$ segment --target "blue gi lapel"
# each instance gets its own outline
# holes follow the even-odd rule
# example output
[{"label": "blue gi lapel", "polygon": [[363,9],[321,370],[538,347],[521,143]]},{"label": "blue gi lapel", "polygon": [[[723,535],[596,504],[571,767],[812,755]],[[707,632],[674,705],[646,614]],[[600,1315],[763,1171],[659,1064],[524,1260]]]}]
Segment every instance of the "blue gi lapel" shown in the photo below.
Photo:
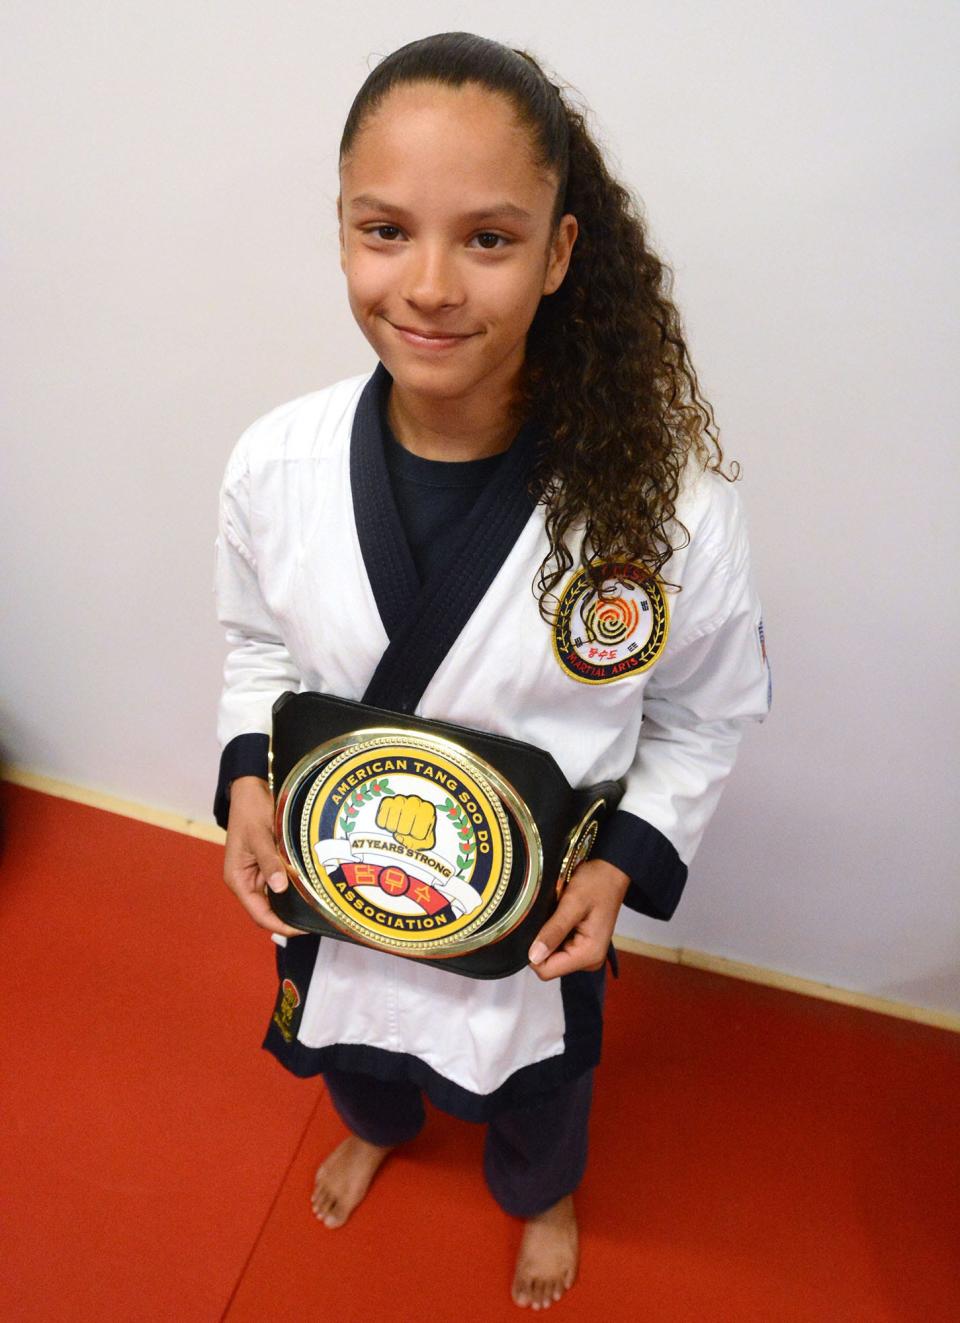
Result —
[{"label": "blue gi lapel", "polygon": [[382,413],[392,380],[381,363],[376,370],[362,392],[353,421],[350,448],[350,478],[355,521],[362,555],[382,623],[389,638],[393,637],[420,591],[420,583],[414,562],[394,500],[385,458]]},{"label": "blue gi lapel", "polygon": [[392,378],[380,363],[358,401],[351,438],[350,473],[354,513],[362,555],[381,619],[390,641],[362,698],[365,702],[403,712],[414,712],[428,684],[495,578],[535,507],[528,488],[540,432],[534,423],[525,424],[464,525],[448,564],[421,585],[393,497],[384,451],[383,413]]}]

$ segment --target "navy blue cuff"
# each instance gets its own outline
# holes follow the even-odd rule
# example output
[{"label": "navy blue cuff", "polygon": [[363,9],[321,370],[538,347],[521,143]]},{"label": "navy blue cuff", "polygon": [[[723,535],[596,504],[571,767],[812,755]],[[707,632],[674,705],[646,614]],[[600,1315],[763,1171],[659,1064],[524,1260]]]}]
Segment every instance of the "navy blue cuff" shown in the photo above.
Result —
[{"label": "navy blue cuff", "polygon": [[617,810],[601,826],[591,857],[605,860],[626,873],[631,880],[623,903],[639,913],[662,920],[669,920],[675,911],[687,879],[687,869],[673,845],[660,831],[644,820],[626,811]]},{"label": "navy blue cuff", "polygon": [[261,733],[240,734],[229,741],[222,751],[213,811],[217,825],[226,830],[229,812],[230,786],[233,780],[240,776],[249,775],[256,776],[266,780],[268,775],[269,735]]}]

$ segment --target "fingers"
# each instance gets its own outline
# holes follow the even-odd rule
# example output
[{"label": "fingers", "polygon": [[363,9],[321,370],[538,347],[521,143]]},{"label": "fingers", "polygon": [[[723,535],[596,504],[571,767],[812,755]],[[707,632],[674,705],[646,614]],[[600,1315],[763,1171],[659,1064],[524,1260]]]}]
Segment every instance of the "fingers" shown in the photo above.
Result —
[{"label": "fingers", "polygon": [[232,783],[225,860],[225,881],[236,890],[235,883],[241,883],[252,863],[272,889],[278,892],[285,890],[288,884],[286,869],[278,851],[274,833],[274,805],[267,783],[253,777],[240,777]]},{"label": "fingers", "polygon": [[300,930],[291,927],[283,922],[273,911],[270,905],[267,893],[267,882],[254,863],[250,862],[245,866],[240,866],[232,869],[225,867],[224,880],[250,916],[258,925],[283,936],[300,935]]},{"label": "fingers", "polygon": [[268,899],[266,881],[251,859],[247,864],[231,868],[228,859],[224,872],[224,880],[251,918],[260,926],[272,932],[287,936],[300,935],[300,930],[291,927],[285,923],[273,912]]},{"label": "fingers", "polygon": [[270,822],[258,821],[245,823],[244,828],[228,833],[227,845],[224,864],[225,881],[235,890],[235,883],[242,884],[251,868],[276,892],[285,891],[288,885],[287,870],[278,850]]},{"label": "fingers", "polygon": [[278,851],[271,827],[259,830],[252,839],[251,846],[260,873],[272,891],[279,893],[287,889],[288,881],[285,865]]},{"label": "fingers", "polygon": [[274,913],[270,906],[267,889],[277,893],[285,891],[289,885],[287,869],[277,847],[273,824],[273,801],[266,782],[252,777],[242,777],[233,782],[224,863],[224,880],[253,920],[261,927],[273,933],[287,937],[302,935],[302,931],[287,924]]},{"label": "fingers", "polygon": [[602,967],[606,958],[606,951],[599,951],[598,944],[591,939],[576,935],[563,944],[559,949],[539,963],[530,966],[539,979],[545,982],[581,970],[595,971]]},{"label": "fingers", "polygon": [[542,928],[530,949],[531,968],[544,980],[583,969],[596,971],[604,965],[620,907],[630,882],[628,875],[605,861],[588,860],[577,867],[570,879],[554,914]]},{"label": "fingers", "polygon": [[566,891],[562,897],[554,913],[543,926],[531,946],[529,957],[534,972],[544,981],[581,969],[600,969],[606,957],[607,945],[584,924],[591,911],[590,901],[586,896]]},{"label": "fingers", "polygon": [[562,895],[557,908],[541,929],[530,949],[530,959],[533,964],[538,964],[560,945],[587,913],[588,905],[585,899],[567,891]]},{"label": "fingers", "polygon": [[251,891],[238,895],[246,910],[257,924],[268,931],[289,937],[302,935],[302,930],[291,927],[280,919],[271,909],[266,894],[262,891]]}]

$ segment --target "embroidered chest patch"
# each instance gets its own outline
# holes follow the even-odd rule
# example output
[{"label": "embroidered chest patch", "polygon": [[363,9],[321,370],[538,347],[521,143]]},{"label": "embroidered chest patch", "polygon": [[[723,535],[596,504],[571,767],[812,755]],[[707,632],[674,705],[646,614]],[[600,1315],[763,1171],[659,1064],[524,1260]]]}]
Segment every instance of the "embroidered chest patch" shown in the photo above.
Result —
[{"label": "embroidered chest patch", "polygon": [[553,629],[554,650],[562,668],[577,681],[593,684],[608,683],[648,669],[660,656],[665,646],[669,625],[668,605],[659,581],[642,566],[631,562],[610,562],[605,565],[603,583],[598,591],[584,568],[574,576],[562,594]]}]

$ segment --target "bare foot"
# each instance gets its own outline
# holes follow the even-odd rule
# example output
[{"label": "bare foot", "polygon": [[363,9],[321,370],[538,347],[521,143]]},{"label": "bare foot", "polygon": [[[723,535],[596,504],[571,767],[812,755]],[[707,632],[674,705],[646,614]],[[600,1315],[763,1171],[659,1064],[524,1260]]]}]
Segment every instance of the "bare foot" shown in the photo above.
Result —
[{"label": "bare foot", "polygon": [[324,1161],[317,1170],[311,1203],[315,1216],[331,1229],[342,1226],[366,1194],[373,1176],[392,1149],[371,1144],[352,1134],[340,1144]]},{"label": "bare foot", "polygon": [[527,1220],[518,1256],[512,1290],[512,1298],[516,1304],[536,1309],[547,1308],[572,1286],[576,1276],[579,1255],[577,1226],[572,1195],[568,1195],[544,1212]]}]

